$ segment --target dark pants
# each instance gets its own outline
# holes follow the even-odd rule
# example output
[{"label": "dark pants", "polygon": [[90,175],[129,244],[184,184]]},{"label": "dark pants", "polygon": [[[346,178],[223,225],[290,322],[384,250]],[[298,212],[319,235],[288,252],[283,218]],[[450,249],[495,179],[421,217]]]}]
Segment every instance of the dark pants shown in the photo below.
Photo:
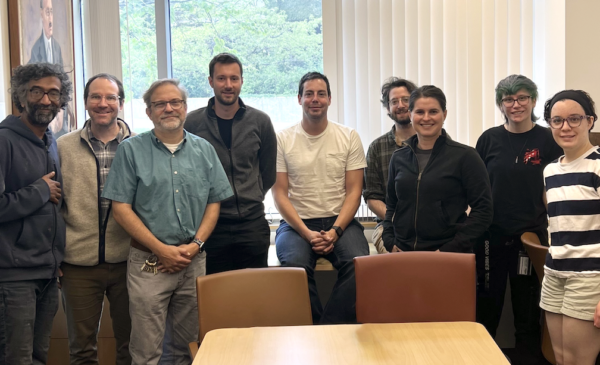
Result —
[{"label": "dark pants", "polygon": [[0,365],[29,364],[46,364],[53,321],[58,308],[58,289],[57,282],[55,278],[25,281],[7,282],[0,282]]},{"label": "dark pants", "polygon": [[129,299],[127,289],[127,262],[113,264],[105,263],[90,267],[71,265],[64,262],[61,266],[64,275],[61,279],[63,300],[67,321],[71,365],[81,365],[98,364],[97,339],[105,294],[110,303],[110,313],[116,344],[116,365],[131,364],[132,360],[129,351],[129,342],[131,330],[131,321],[129,313]]},{"label": "dark pants", "polygon": [[207,255],[207,264],[206,271],[207,275],[226,271],[249,268],[256,268],[267,267],[268,252],[270,243],[270,230],[269,225],[264,216],[262,216],[256,219],[248,221],[225,220],[219,219],[215,228],[211,235],[205,244],[205,248]]},{"label": "dark pants", "polygon": [[[356,284],[353,257],[369,255],[369,249],[367,241],[363,233],[364,229],[362,225],[353,219],[345,230],[343,235],[334,245],[333,251],[324,257],[338,270],[338,277],[324,311],[318,295],[314,274],[314,270],[317,260],[320,256],[313,251],[311,244],[305,241],[286,221],[282,220],[277,230],[276,241],[277,256],[283,266],[292,267],[301,267],[305,269],[307,274],[313,322],[327,324],[356,323]],[[307,227],[312,231],[330,230],[337,217],[324,218],[303,220]]]},{"label": "dark pants", "polygon": [[[540,312],[539,305],[540,287],[538,279],[533,269],[531,275],[518,275],[519,251],[524,250],[519,236],[506,237],[486,234],[485,238],[478,241],[475,246],[478,279],[477,302],[477,321],[485,326],[491,336],[495,337],[500,318],[502,313],[507,282],[507,277],[510,282],[512,307],[514,316],[515,336],[516,346],[529,346],[539,342],[540,336]],[[541,237],[543,243],[545,238]]]}]

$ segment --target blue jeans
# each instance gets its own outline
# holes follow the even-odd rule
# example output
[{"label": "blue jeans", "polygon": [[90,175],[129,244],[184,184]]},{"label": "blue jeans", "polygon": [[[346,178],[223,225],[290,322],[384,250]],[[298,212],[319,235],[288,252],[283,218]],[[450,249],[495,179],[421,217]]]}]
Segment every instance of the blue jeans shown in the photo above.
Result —
[{"label": "blue jeans", "polygon": [[46,364],[53,321],[58,308],[58,291],[57,280],[49,279],[9,282],[0,282],[0,365],[27,364]]},{"label": "blue jeans", "polygon": [[[314,274],[314,270],[317,260],[320,256],[312,250],[310,243],[305,240],[285,221],[282,219],[275,238],[278,259],[284,267],[301,267],[305,269],[307,274],[312,313],[313,323],[332,324],[356,323],[356,285],[353,258],[370,254],[368,244],[363,232],[363,226],[353,219],[335,244],[332,252],[324,256],[338,271],[338,277],[324,311],[318,296]],[[308,228],[313,231],[330,230],[337,217],[309,219],[302,220]]]}]

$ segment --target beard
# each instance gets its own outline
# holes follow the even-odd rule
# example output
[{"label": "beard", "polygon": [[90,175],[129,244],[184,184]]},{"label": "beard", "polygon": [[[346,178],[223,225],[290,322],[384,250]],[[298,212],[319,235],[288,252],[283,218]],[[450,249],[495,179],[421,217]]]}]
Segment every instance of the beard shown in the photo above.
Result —
[{"label": "beard", "polygon": [[158,127],[163,130],[167,131],[171,131],[179,129],[184,123],[185,120],[183,120],[177,116],[173,116],[176,118],[171,118],[168,120],[159,120],[158,123],[157,127]]},{"label": "beard", "polygon": [[236,104],[238,101],[239,95],[235,95],[235,97],[230,100],[232,101],[224,100],[221,95],[222,94],[215,94],[215,97],[221,105],[226,106],[228,106]]},{"label": "beard", "polygon": [[410,117],[402,118],[397,114],[395,113],[389,113],[388,115],[394,122],[399,124],[400,125],[407,125],[411,123]]},{"label": "beard", "polygon": [[45,126],[49,125],[56,116],[58,114],[59,108],[57,105],[53,104],[47,106],[37,103],[33,103],[27,102],[25,107],[25,111],[27,114],[30,122],[35,125]]}]

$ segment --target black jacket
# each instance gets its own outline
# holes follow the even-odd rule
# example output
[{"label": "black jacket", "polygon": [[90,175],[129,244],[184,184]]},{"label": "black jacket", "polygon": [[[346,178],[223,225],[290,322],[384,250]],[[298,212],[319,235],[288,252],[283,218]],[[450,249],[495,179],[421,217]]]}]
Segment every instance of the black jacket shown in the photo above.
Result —
[{"label": "black jacket", "polygon": [[0,125],[0,282],[54,278],[57,274],[59,266],[63,259],[65,244],[65,224],[59,212],[62,204],[62,198],[57,205],[50,201],[50,189],[42,177],[52,171],[56,172],[54,179],[62,184],[62,178],[56,144],[52,133],[48,128],[44,140],[39,139],[18,117],[9,115]]},{"label": "black jacket", "polygon": [[220,135],[217,118],[213,108],[214,102],[214,97],[208,101],[208,106],[191,112],[187,116],[184,128],[188,131],[205,139],[214,147],[228,178],[234,193],[233,197],[221,202],[220,218],[232,220],[251,220],[265,215],[263,202],[266,193],[276,181],[277,139],[269,116],[263,112],[245,105],[239,98],[240,108],[234,117],[232,131],[231,149],[227,148]]},{"label": "black jacket", "polygon": [[[473,241],[482,235],[492,222],[493,210],[489,178],[482,160],[474,149],[447,138],[446,133],[443,129],[442,134],[436,141],[429,161],[424,171],[420,175],[417,159],[414,153],[418,140],[416,135],[407,140],[402,148],[394,152],[390,164],[387,191],[383,238],[386,249],[390,252],[394,244],[403,251],[431,251],[472,252]],[[465,212],[469,205],[472,211],[468,217]]]}]

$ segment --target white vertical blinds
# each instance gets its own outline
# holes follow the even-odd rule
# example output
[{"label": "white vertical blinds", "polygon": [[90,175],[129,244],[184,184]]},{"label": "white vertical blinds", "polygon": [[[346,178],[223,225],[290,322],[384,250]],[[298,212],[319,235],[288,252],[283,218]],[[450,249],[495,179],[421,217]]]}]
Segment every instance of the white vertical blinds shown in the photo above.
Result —
[{"label": "white vertical blinds", "polygon": [[535,114],[541,117],[543,101],[565,86],[565,0],[324,0],[323,5],[324,43],[324,69],[332,84],[333,103],[329,114],[330,118],[359,130],[365,149],[371,141],[391,128],[392,123],[379,101],[381,84],[390,76],[404,77],[419,85],[434,84],[446,93],[448,114],[445,127],[455,140],[474,146],[481,132],[493,126],[501,124],[503,120],[495,105],[495,86],[503,78],[514,73],[522,74],[537,82],[540,93]]}]

